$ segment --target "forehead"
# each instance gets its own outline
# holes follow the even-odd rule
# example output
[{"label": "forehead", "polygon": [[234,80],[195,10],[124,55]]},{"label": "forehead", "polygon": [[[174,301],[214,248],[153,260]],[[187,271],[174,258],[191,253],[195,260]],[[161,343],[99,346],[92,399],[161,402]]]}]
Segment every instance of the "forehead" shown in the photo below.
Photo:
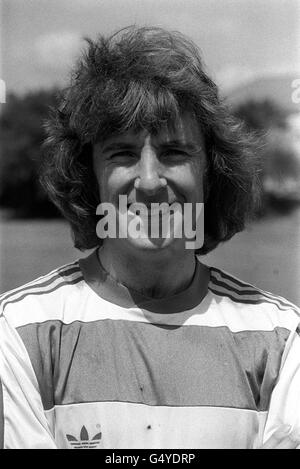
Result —
[{"label": "forehead", "polygon": [[183,113],[175,124],[162,126],[157,132],[151,134],[148,130],[144,129],[138,131],[131,129],[126,132],[112,135],[106,139],[102,139],[98,144],[103,150],[114,144],[123,143],[133,144],[138,146],[143,144],[146,140],[154,144],[163,144],[174,141],[186,144],[204,145],[204,139],[199,125],[195,118],[189,113]]}]

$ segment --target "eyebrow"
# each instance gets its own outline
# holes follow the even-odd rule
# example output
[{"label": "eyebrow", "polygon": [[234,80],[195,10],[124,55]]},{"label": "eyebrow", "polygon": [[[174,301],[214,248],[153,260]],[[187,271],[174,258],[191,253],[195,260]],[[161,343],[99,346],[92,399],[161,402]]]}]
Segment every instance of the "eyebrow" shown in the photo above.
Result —
[{"label": "eyebrow", "polygon": [[[159,146],[164,149],[168,149],[176,147],[187,151],[188,152],[193,152],[202,151],[203,149],[202,144],[197,144],[185,142],[175,139],[170,141],[162,143]],[[106,145],[102,148],[102,152],[107,152],[121,150],[131,150],[136,149],[136,145],[126,142],[119,141],[121,142],[114,142],[110,144]]]},{"label": "eyebrow", "polygon": [[184,142],[180,140],[175,139],[161,144],[161,147],[165,149],[177,147],[181,149],[185,150],[188,152],[194,152],[203,150],[203,148],[201,144]]},{"label": "eyebrow", "polygon": [[133,144],[124,142],[116,142],[106,145],[103,146],[102,151],[103,152],[113,151],[120,150],[120,149],[127,150],[136,148],[137,147]]}]

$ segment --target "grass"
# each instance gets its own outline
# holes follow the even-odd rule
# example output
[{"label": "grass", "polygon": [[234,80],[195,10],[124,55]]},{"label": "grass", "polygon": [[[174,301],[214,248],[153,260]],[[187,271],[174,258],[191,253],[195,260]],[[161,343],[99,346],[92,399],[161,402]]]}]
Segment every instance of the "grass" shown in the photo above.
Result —
[{"label": "grass", "polygon": [[[203,258],[205,263],[219,267],[246,281],[266,290],[283,296],[300,306],[300,291],[299,287],[300,269],[300,209],[287,216],[275,217],[266,219],[252,225],[245,231],[235,236],[232,240],[218,247],[214,252]],[[72,247],[70,231],[66,223],[60,220],[51,221],[35,220],[1,220],[0,225],[0,254],[1,258],[0,293],[14,288],[50,271],[55,268],[85,255]]]}]

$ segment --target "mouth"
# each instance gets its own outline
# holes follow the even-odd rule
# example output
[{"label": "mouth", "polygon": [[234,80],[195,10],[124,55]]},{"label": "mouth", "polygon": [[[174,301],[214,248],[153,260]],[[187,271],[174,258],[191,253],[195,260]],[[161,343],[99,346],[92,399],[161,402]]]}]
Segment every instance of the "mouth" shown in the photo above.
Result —
[{"label": "mouth", "polygon": [[[157,215],[163,216],[169,214],[171,208],[174,203],[178,202],[174,200],[175,201],[169,202],[153,202],[149,204],[144,204],[135,202],[127,204],[127,209],[131,214],[141,216],[141,217],[145,216],[145,215],[149,217],[154,216],[159,216]],[[144,210],[140,208],[141,204],[143,206]],[[134,207],[136,203],[137,206],[138,207]],[[173,210],[170,212],[173,213]]]}]

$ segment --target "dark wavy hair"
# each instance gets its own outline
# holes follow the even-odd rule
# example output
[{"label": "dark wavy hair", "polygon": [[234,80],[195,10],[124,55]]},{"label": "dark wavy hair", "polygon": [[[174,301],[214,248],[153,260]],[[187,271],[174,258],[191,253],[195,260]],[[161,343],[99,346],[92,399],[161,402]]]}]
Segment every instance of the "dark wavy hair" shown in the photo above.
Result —
[{"label": "dark wavy hair", "polygon": [[205,206],[205,233],[204,244],[197,254],[206,254],[222,242],[228,240],[236,233],[244,229],[245,223],[251,215],[257,200],[257,162],[255,142],[228,110],[218,95],[217,86],[205,73],[199,51],[193,43],[180,33],[167,31],[157,27],[143,27],[129,26],[108,37],[100,36],[97,41],[87,40],[88,46],[73,72],[69,87],[63,91],[61,107],[53,109],[46,124],[48,137],[45,143],[46,152],[42,166],[41,180],[50,197],[71,225],[75,247],[84,250],[98,246],[103,242],[96,236],[96,207],[100,203],[97,183],[92,164],[92,147],[95,142],[128,129],[145,129],[155,133],[165,124],[174,125],[184,110],[192,112],[198,123],[204,137],[207,159],[207,169],[204,184]]}]

